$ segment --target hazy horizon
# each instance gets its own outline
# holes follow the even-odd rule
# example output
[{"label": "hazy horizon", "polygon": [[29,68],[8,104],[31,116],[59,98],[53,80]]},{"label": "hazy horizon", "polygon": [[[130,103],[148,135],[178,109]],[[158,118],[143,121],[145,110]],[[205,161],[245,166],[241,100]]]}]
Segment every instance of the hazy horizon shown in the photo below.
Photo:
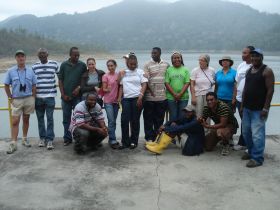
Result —
[{"label": "hazy horizon", "polygon": [[[77,13],[83,13],[100,9],[122,1],[123,0],[105,0],[101,1],[97,0],[82,0],[78,1],[70,0],[62,0],[58,1],[52,0],[47,1],[39,0],[35,1],[31,0],[27,0],[23,1],[16,0],[14,1],[9,1],[2,4],[0,10],[0,22],[8,18],[13,16],[17,16],[25,14],[31,14],[35,15],[39,17],[55,15],[55,14],[62,13],[72,14]],[[238,2],[251,7],[262,12],[272,13],[276,13],[280,14],[280,1],[272,0],[265,0],[267,1],[259,0],[223,0],[225,1]],[[150,0],[148,1],[169,2],[174,2],[179,0]],[[55,4],[55,7],[48,7],[53,4]],[[4,0],[0,0],[2,2]],[[67,7],[64,6],[67,5]]]}]

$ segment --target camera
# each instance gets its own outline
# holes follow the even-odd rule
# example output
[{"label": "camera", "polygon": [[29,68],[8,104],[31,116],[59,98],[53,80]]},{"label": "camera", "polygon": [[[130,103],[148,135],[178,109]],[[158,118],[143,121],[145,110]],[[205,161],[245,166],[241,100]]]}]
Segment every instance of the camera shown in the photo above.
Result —
[{"label": "camera", "polygon": [[19,88],[20,92],[25,92],[26,90],[26,84],[22,85],[21,83],[20,86],[20,90]]}]

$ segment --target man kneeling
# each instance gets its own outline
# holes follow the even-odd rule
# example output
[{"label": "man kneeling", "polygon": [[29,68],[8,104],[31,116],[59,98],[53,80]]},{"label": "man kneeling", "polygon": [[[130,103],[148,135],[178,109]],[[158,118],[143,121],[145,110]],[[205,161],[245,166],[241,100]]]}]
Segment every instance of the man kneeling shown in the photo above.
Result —
[{"label": "man kneeling", "polygon": [[73,138],[75,142],[74,146],[74,150],[79,154],[83,153],[89,148],[93,149],[97,148],[108,134],[107,129],[105,125],[104,118],[100,105],[96,103],[97,101],[97,96],[94,94],[88,94],[85,100],[76,105],[72,116],[69,130],[71,131]]},{"label": "man kneeling", "polygon": [[[203,144],[205,136],[203,126],[197,121],[196,117],[195,108],[191,105],[187,105],[183,110],[184,116],[176,121],[169,121],[164,125],[160,127],[159,131],[160,133],[156,141],[158,142],[147,142],[146,147],[149,151],[157,154],[161,154],[163,149],[166,148],[175,136],[180,136],[182,143],[182,154],[189,156],[198,155],[203,152]],[[183,134],[187,134],[187,136]]]},{"label": "man kneeling", "polygon": [[[227,104],[217,99],[217,94],[213,92],[206,93],[206,98],[207,106],[205,106],[203,112],[203,116],[198,119],[206,129],[208,129],[211,131],[206,135],[205,144],[205,151],[212,151],[218,142],[221,141],[222,143],[222,149],[221,154],[225,156],[229,154],[229,147],[230,149],[229,141],[233,136],[236,132],[238,127],[238,123],[232,111]],[[209,117],[216,123],[213,125],[208,124],[206,121]]]}]

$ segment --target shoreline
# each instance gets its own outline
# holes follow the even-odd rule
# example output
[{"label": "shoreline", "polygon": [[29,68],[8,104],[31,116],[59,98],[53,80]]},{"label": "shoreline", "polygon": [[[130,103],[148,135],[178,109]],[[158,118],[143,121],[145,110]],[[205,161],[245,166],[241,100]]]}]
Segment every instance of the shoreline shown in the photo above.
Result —
[{"label": "shoreline", "polygon": [[[80,60],[85,61],[88,57],[93,57],[98,60],[103,59],[109,59],[114,58],[112,59],[122,58],[123,55],[128,53],[132,51],[136,53],[137,54],[149,54],[151,50],[112,50],[112,51],[104,53],[85,53],[81,52],[80,59]],[[241,54],[241,51],[229,50],[179,50],[182,54],[195,53],[199,54],[203,53],[205,54],[206,53],[211,55],[211,53],[218,54]],[[3,56],[5,57],[0,57],[0,74],[5,72],[11,67],[16,64],[16,62],[13,56]],[[68,59],[69,57],[67,53],[63,54],[50,54],[49,57],[50,60],[54,60],[60,63]],[[34,54],[32,55],[28,55],[27,53],[26,65],[30,65],[38,61],[38,57]],[[280,52],[276,51],[275,52],[271,52],[267,51],[266,53],[265,51],[265,56],[280,56]],[[176,50],[163,50],[163,53],[171,54]]]}]

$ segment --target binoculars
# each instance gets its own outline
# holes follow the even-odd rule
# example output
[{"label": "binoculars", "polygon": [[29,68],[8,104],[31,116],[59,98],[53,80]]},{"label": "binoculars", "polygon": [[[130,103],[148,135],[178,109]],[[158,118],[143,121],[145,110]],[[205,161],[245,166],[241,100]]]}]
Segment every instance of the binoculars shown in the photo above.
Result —
[{"label": "binoculars", "polygon": [[19,88],[20,92],[25,92],[26,90],[26,84],[22,85],[21,83],[20,86],[20,90]]}]

